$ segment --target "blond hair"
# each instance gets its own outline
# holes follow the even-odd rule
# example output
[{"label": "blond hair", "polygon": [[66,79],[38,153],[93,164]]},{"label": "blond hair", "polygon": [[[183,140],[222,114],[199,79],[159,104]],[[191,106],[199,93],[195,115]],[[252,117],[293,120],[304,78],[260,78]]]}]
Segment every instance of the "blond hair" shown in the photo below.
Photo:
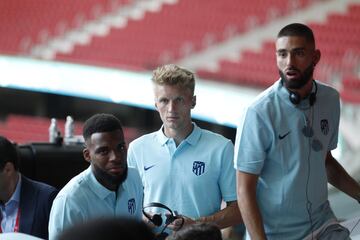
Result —
[{"label": "blond hair", "polygon": [[194,95],[195,83],[195,79],[194,74],[190,71],[180,67],[174,64],[168,64],[159,67],[153,71],[152,80],[154,84],[163,85],[175,85],[189,89]]}]

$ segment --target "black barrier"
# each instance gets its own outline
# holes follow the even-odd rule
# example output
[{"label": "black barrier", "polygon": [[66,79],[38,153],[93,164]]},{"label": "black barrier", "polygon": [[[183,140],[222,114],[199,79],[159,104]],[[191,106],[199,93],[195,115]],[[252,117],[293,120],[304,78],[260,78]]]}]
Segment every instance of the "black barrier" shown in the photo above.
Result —
[{"label": "black barrier", "polygon": [[30,144],[19,145],[17,146],[20,158],[20,172],[31,179],[44,182],[57,188],[60,190],[69,180],[88,167],[89,163],[84,160],[82,152],[83,150],[83,145],[79,144],[75,145],[67,145],[48,143],[28,143]]}]

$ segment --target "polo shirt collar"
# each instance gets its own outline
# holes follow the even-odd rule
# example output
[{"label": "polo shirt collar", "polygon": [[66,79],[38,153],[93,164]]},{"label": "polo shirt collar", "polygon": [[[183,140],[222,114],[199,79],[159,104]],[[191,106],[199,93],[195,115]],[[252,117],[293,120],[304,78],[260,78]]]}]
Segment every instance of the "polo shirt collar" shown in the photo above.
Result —
[{"label": "polo shirt collar", "polygon": [[283,85],[281,81],[281,79],[280,79],[276,82],[275,86],[275,90],[283,102],[292,107],[294,107],[294,105],[290,102],[289,95],[290,94],[288,90]]},{"label": "polo shirt collar", "polygon": [[165,145],[169,140],[171,138],[169,138],[165,135],[163,131],[164,127],[162,124],[162,127],[158,130],[156,136],[157,134],[157,138],[159,142],[161,145]]},{"label": "polo shirt collar", "polygon": [[[191,145],[195,145],[198,141],[201,135],[201,129],[195,124],[197,123],[192,122],[193,128],[192,132],[190,134],[184,141]],[[163,130],[164,126],[162,126],[157,132],[157,138],[159,142],[161,145],[165,145],[170,139],[164,134]]]},{"label": "polo shirt collar", "polygon": [[[116,194],[113,192],[115,191],[111,191],[98,182],[93,173],[91,169],[91,167],[90,165],[86,171],[86,176],[88,180],[88,183],[90,188],[99,198],[103,200],[107,198],[108,196]],[[121,191],[123,187],[122,184],[117,191]]]},{"label": "polo shirt collar", "polygon": [[193,123],[193,130],[189,136],[184,140],[191,145],[195,145],[198,141],[201,135],[201,130],[193,121],[192,125]]},{"label": "polo shirt collar", "polygon": [[[295,105],[291,103],[290,99],[289,98],[289,94],[290,94],[289,90],[284,87],[281,81],[281,79],[279,79],[276,84],[275,87],[276,90],[281,99],[287,103],[288,103],[288,105],[295,107]],[[308,98],[310,97],[307,97],[301,101],[296,107],[297,107],[300,109],[308,109],[310,106],[309,100]],[[312,92],[315,92],[316,88],[314,83],[312,86]]]}]

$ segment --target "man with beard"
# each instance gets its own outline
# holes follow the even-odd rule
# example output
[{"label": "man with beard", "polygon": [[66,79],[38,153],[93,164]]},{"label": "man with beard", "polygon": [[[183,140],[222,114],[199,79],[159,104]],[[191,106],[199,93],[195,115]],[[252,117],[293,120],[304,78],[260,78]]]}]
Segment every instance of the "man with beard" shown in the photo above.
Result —
[{"label": "man with beard", "polygon": [[360,200],[360,186],[342,167],[332,156],[331,151],[336,148],[337,144],[340,113],[339,94],[336,90],[313,79],[313,71],[321,56],[320,51],[316,49],[314,37],[311,29],[304,24],[294,23],[284,27],[278,34],[276,42],[276,57],[280,75],[280,79],[258,97],[246,110],[238,127],[235,148],[235,167],[237,171],[238,204],[247,229],[247,237],[253,239],[349,239],[349,231],[338,224],[337,220],[329,205],[327,184],[328,182],[354,199]]},{"label": "man with beard", "polygon": [[96,114],[87,120],[84,124],[83,131],[83,135],[85,142],[85,147],[83,151],[83,155],[86,161],[90,162],[90,167],[69,181],[59,193],[54,201],[50,214],[49,227],[49,239],[56,239],[56,236],[65,229],[73,224],[87,221],[91,219],[107,217],[124,216],[133,217],[141,219],[142,215],[142,199],[143,193],[141,180],[137,171],[133,168],[127,168],[127,150],[121,123],[115,116],[108,114]]}]

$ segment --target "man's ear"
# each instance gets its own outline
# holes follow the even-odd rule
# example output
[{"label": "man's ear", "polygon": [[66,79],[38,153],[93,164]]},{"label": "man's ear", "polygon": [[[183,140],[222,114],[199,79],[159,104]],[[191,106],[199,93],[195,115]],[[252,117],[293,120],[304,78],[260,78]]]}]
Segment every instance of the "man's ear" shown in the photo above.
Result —
[{"label": "man's ear", "polygon": [[196,105],[196,96],[193,96],[192,101],[192,106],[191,104],[192,110]]},{"label": "man's ear", "polygon": [[313,62],[313,66],[315,67],[320,60],[321,58],[321,53],[319,49],[316,49],[315,52]]},{"label": "man's ear", "polygon": [[6,162],[2,171],[4,173],[7,175],[13,173],[11,172],[15,171],[15,168],[13,163],[11,162]]},{"label": "man's ear", "polygon": [[156,102],[154,103],[155,109],[156,111],[160,113]]},{"label": "man's ear", "polygon": [[90,163],[91,161],[90,152],[88,148],[84,148],[86,149],[83,149],[83,156],[86,161]]}]

